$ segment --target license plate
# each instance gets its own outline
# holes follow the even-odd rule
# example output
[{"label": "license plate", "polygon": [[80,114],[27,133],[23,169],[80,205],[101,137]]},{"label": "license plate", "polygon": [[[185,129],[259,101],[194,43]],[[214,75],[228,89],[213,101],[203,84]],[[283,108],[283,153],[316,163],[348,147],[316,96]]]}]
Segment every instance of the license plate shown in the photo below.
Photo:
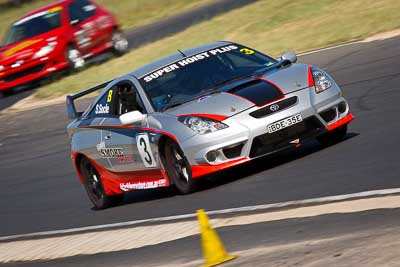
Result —
[{"label": "license plate", "polygon": [[268,133],[272,133],[288,127],[298,123],[302,121],[303,120],[301,114],[297,114],[279,121],[271,124],[267,126],[267,129]]}]

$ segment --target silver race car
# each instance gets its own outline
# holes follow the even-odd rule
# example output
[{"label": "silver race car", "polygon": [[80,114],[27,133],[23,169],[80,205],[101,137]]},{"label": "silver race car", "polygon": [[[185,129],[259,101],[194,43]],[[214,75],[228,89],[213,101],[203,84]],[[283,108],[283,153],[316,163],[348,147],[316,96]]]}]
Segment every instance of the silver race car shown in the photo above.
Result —
[{"label": "silver race car", "polygon": [[[229,42],[215,42],[176,53],[135,70],[129,74],[67,97],[67,109],[69,117],[75,119],[67,128],[71,141],[72,161],[91,201],[99,209],[108,207],[122,200],[123,194],[132,190],[164,187],[174,185],[183,195],[196,190],[196,180],[201,177],[287,148],[299,146],[308,139],[315,138],[322,144],[332,144],[339,141],[346,135],[348,123],[353,120],[348,103],[343,97],[340,89],[329,74],[319,68],[303,64],[295,64],[297,58],[295,53],[286,53],[278,60],[243,45]],[[74,103],[75,99],[101,89],[101,93],[84,112],[77,112]]]}]

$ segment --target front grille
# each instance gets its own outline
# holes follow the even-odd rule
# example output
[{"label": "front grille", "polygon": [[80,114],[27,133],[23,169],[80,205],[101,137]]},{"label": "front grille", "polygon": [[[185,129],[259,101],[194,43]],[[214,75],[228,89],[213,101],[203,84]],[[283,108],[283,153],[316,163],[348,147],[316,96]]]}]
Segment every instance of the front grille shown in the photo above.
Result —
[{"label": "front grille", "polygon": [[[293,96],[295,97],[288,98],[273,104],[269,105],[265,107],[250,113],[249,115],[255,118],[261,118],[269,115],[275,112],[277,112],[285,109],[293,105],[297,102],[297,96]],[[272,105],[278,106],[278,109],[274,110],[276,109],[271,108]]]},{"label": "front grille", "polygon": [[230,159],[238,157],[241,155],[242,147],[243,149],[244,144],[240,144],[233,147],[225,148],[224,147],[223,152],[226,158]]},{"label": "front grille", "polygon": [[254,137],[250,153],[250,157],[254,157],[263,155],[271,153],[275,151],[282,150],[293,145],[289,142],[298,138],[301,142],[317,135],[325,129],[321,123],[316,117],[313,116],[306,119],[299,123],[289,127],[273,133],[268,133]]},{"label": "front grille", "polygon": [[31,74],[39,72],[43,70],[45,66],[45,64],[42,64],[26,69],[12,74],[5,77],[4,78],[5,81],[7,82],[11,82],[18,79]]}]

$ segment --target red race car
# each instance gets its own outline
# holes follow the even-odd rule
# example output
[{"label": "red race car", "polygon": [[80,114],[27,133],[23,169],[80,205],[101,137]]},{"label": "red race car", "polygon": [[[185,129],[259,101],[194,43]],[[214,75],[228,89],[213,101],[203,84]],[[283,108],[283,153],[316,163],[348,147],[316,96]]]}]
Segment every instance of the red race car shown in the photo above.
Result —
[{"label": "red race car", "polygon": [[106,10],[90,0],[64,0],[39,9],[25,15],[13,23],[4,40],[3,45],[0,49],[0,91],[9,92],[14,88],[22,86],[60,70],[69,68],[75,70],[84,67],[87,58],[111,49],[115,54],[122,54],[128,50],[128,41],[120,30],[115,18]]}]

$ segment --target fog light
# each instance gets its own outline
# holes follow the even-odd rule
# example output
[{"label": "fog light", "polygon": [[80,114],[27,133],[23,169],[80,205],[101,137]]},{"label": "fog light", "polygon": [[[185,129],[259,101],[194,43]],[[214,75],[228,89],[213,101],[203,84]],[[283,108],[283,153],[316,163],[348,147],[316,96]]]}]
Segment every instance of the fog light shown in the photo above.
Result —
[{"label": "fog light", "polygon": [[339,113],[343,113],[347,110],[347,106],[345,102],[341,102],[338,106],[338,109]]},{"label": "fog light", "polygon": [[215,162],[217,158],[218,155],[217,151],[209,151],[206,155],[207,160],[210,162]]}]

